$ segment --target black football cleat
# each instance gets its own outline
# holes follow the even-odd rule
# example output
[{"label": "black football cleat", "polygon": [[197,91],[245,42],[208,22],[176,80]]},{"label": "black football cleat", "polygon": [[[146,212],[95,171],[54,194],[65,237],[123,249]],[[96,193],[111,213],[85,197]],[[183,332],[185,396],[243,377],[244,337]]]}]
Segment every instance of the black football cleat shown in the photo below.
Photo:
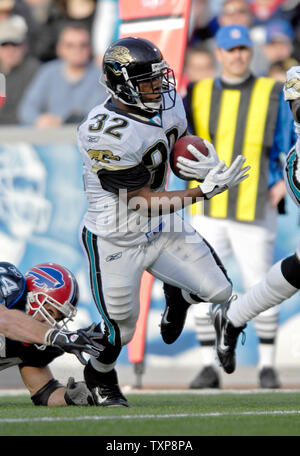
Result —
[{"label": "black football cleat", "polygon": [[220,380],[219,375],[217,371],[214,367],[215,366],[205,366],[198,374],[190,384],[189,387],[191,389],[217,388],[220,388]]},{"label": "black football cleat", "polygon": [[111,372],[103,373],[95,370],[89,362],[84,369],[84,378],[87,385],[90,390],[97,396],[98,400],[98,405],[108,407],[120,406],[129,407],[129,403],[122,393],[118,384],[117,372],[114,368]]},{"label": "black football cleat", "polygon": [[183,330],[187,314],[188,309],[190,305],[183,297],[180,289],[164,283],[164,291],[166,300],[166,304],[164,312],[163,312],[160,326],[160,330],[163,341],[167,344],[171,344],[175,342],[178,338]]},{"label": "black football cleat", "polygon": [[281,387],[277,374],[274,368],[270,367],[263,367],[259,372],[259,388],[278,389]]},{"label": "black football cleat", "polygon": [[[233,373],[236,367],[236,359],[235,350],[239,335],[247,325],[235,328],[227,317],[227,313],[232,297],[226,304],[212,304],[210,311],[211,318],[216,332],[216,352],[221,365],[226,373]],[[243,338],[242,345],[245,341]]]}]

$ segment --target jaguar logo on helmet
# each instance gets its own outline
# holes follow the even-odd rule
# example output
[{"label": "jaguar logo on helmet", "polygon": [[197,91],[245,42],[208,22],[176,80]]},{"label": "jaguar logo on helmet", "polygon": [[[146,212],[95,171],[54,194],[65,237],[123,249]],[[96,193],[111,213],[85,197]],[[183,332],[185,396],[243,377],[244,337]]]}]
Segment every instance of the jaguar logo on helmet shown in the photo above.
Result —
[{"label": "jaguar logo on helmet", "polygon": [[123,46],[115,46],[112,50],[108,52],[106,56],[106,60],[108,60],[112,59],[116,61],[124,64],[125,63],[130,63],[135,62],[133,58],[130,54],[130,50],[127,48]]}]

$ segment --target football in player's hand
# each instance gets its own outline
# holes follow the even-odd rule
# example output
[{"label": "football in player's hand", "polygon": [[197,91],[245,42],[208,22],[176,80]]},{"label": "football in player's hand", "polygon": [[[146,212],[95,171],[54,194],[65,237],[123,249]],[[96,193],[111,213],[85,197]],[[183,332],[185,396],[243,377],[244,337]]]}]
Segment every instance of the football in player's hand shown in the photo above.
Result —
[{"label": "football in player's hand", "polygon": [[178,177],[184,180],[189,180],[180,174],[179,169],[177,166],[177,160],[179,156],[185,157],[190,160],[197,161],[195,157],[187,148],[188,145],[191,144],[196,148],[204,155],[207,156],[209,152],[202,138],[198,136],[192,135],[184,136],[175,142],[174,148],[171,152],[170,157],[170,166],[174,174]]}]

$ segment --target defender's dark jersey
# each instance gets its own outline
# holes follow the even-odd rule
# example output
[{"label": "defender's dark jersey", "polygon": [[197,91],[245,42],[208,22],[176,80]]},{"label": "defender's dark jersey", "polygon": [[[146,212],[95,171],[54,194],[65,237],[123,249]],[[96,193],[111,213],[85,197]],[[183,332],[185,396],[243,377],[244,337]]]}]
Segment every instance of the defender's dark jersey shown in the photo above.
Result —
[{"label": "defender's dark jersey", "polygon": [[[54,359],[64,353],[60,348],[48,347],[42,350],[33,344],[25,344],[8,338],[0,333],[0,370],[16,365],[25,366],[43,367],[47,365]],[[0,303],[10,309],[17,309],[25,312],[26,306],[26,282],[24,277],[20,271],[12,264],[7,262],[0,262]]]}]

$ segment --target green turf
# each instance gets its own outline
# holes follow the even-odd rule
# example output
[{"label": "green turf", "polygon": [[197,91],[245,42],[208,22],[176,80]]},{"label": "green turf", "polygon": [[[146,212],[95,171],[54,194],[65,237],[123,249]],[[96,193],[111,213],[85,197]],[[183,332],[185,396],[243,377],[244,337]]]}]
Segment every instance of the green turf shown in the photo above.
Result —
[{"label": "green turf", "polygon": [[[216,395],[188,394],[183,392],[179,394],[160,394],[153,392],[153,394],[126,394],[132,407],[128,408],[76,407],[34,407],[28,396],[0,396],[0,436],[7,436],[188,436],[300,436],[300,392],[273,392],[254,394],[239,394],[229,393]],[[221,416],[198,416],[196,415],[217,413]],[[8,422],[9,419],[20,419],[16,422]],[[272,415],[271,411],[284,413]],[[288,410],[299,413],[287,414]],[[42,421],[51,418],[56,421]],[[87,419],[83,417],[92,417]]]}]

